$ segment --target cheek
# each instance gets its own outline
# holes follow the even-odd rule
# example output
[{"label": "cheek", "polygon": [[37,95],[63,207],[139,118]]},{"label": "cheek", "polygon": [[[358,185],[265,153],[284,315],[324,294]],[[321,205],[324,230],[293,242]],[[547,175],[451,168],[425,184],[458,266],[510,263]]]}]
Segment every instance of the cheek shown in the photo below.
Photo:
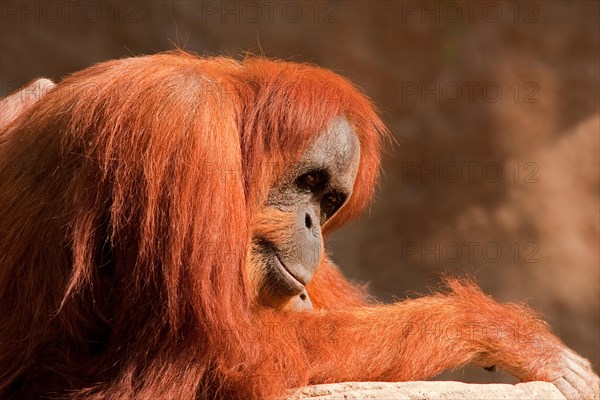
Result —
[{"label": "cheek", "polygon": [[253,220],[252,231],[252,238],[246,251],[246,273],[249,290],[257,296],[263,287],[268,276],[268,264],[263,250],[259,243],[261,241],[266,241],[278,245],[290,242],[293,235],[292,220],[294,216],[293,214],[270,207],[264,207],[256,216]]},{"label": "cheek", "polygon": [[252,236],[253,240],[260,239],[265,239],[270,242],[277,243],[285,243],[290,241],[293,237],[295,221],[295,213],[292,211],[284,211],[271,207],[264,207],[257,215],[253,222],[252,231]]},{"label": "cheek", "polygon": [[252,240],[247,249],[246,264],[245,272],[247,285],[250,293],[252,293],[254,298],[258,296],[261,285],[266,275],[266,265],[257,245]]}]

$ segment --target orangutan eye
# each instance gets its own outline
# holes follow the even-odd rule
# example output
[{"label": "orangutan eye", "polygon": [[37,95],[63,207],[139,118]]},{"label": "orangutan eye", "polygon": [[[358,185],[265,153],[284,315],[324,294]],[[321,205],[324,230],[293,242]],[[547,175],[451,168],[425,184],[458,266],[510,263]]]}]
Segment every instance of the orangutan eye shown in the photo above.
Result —
[{"label": "orangutan eye", "polygon": [[328,183],[329,177],[326,171],[322,170],[314,170],[306,173],[297,178],[296,183],[299,188],[304,190],[315,191],[323,187]]},{"label": "orangutan eye", "polygon": [[323,198],[321,202],[321,210],[326,220],[330,217],[342,206],[345,201],[347,196],[343,193],[337,191],[333,191],[326,194]]}]

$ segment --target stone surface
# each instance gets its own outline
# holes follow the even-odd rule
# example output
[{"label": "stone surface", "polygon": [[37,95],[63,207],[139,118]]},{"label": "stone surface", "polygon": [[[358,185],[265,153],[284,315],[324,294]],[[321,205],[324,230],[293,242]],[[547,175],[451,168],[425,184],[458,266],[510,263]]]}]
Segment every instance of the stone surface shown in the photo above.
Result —
[{"label": "stone surface", "polygon": [[291,393],[287,400],[315,399],[324,400],[352,399],[361,400],[371,399],[384,400],[470,400],[506,400],[510,399],[531,400],[566,400],[552,383],[542,382],[530,382],[513,385],[507,384],[471,384],[449,381],[419,381],[417,382],[400,382],[396,383],[382,382],[351,382],[308,386]]}]

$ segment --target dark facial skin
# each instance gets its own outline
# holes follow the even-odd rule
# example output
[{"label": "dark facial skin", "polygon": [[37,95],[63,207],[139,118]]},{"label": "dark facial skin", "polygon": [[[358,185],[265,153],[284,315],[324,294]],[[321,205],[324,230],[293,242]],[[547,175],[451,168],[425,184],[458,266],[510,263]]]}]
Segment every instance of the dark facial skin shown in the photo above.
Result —
[{"label": "dark facial skin", "polygon": [[305,286],[311,279],[322,258],[323,248],[322,227],[339,209],[351,195],[358,168],[360,157],[360,146],[358,138],[345,118],[340,117],[331,122],[329,127],[307,150],[300,162],[288,169],[286,173],[270,191],[266,206],[290,215],[293,226],[286,240],[280,243],[274,243],[263,238],[254,238],[266,275],[263,284],[262,292],[272,299],[289,300],[288,308],[299,310],[312,308]]}]

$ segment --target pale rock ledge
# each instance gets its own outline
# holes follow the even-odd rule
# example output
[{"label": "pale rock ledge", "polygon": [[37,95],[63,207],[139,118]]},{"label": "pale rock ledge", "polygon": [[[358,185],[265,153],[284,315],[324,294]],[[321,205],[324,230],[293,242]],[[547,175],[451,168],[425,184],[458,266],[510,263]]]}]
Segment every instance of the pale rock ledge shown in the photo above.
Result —
[{"label": "pale rock ledge", "polygon": [[553,384],[545,382],[530,382],[513,385],[509,384],[471,384],[449,381],[417,381],[396,383],[380,382],[350,382],[309,386],[291,392],[285,400],[300,400],[304,399],[321,400],[365,400],[369,399],[386,400],[507,400],[565,400],[565,398]]}]

